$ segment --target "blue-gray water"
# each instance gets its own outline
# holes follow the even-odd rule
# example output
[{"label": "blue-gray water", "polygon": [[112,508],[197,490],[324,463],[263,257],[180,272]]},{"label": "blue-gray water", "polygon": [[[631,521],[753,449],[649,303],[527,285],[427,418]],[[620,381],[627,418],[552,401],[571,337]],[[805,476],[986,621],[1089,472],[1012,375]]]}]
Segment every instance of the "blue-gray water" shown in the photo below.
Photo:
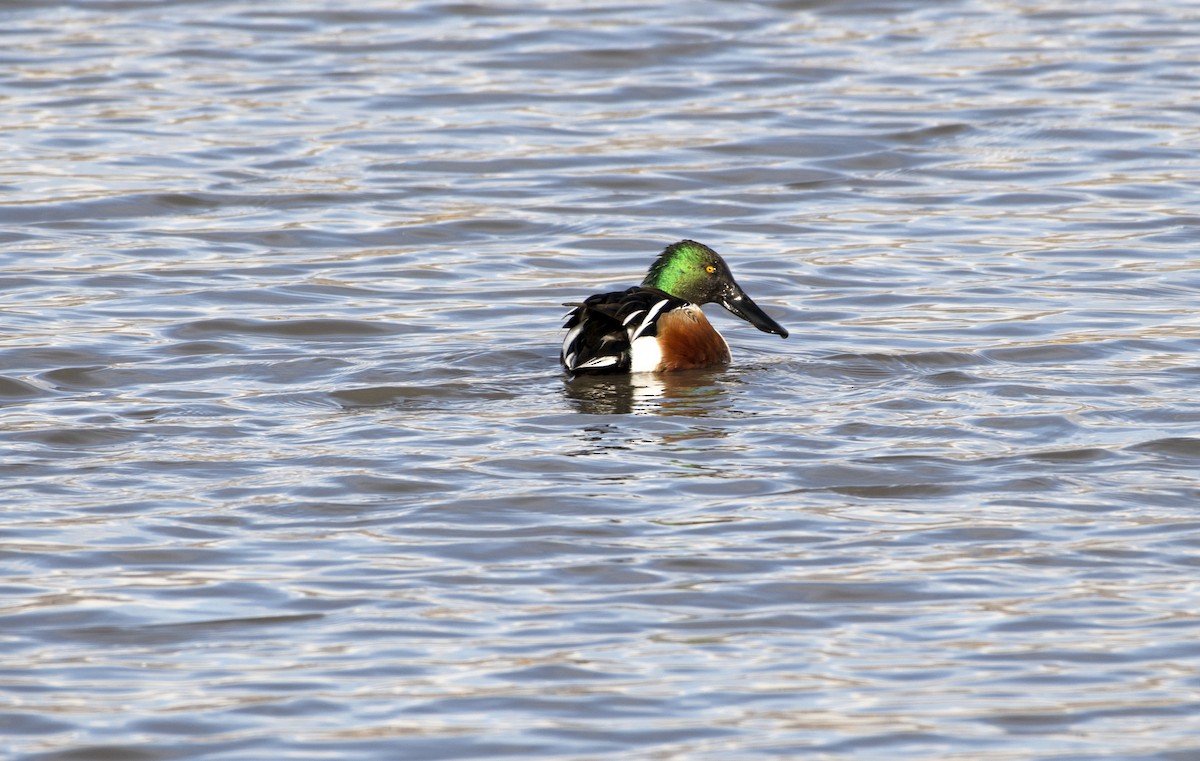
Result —
[{"label": "blue-gray water", "polygon": [[[631,3],[122,2],[4,3],[0,61],[0,756],[24,761],[338,759],[1171,759],[1200,759],[1200,6],[1187,2],[1026,0]],[[734,350],[730,368],[668,377],[565,382],[556,364],[564,302],[638,281],[661,246],[688,236],[722,251],[744,288],[793,334],[784,342],[708,307]]]}]

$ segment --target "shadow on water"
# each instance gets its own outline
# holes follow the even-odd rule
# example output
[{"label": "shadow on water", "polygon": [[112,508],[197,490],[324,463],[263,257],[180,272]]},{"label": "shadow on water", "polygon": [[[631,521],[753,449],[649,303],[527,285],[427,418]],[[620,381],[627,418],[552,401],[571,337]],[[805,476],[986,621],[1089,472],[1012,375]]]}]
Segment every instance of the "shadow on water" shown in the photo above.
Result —
[{"label": "shadow on water", "polygon": [[564,394],[571,405],[578,413],[594,415],[655,415],[703,417],[726,407],[722,402],[727,397],[727,388],[717,380],[725,372],[721,370],[698,370],[666,374],[645,374],[581,376],[564,381]]}]

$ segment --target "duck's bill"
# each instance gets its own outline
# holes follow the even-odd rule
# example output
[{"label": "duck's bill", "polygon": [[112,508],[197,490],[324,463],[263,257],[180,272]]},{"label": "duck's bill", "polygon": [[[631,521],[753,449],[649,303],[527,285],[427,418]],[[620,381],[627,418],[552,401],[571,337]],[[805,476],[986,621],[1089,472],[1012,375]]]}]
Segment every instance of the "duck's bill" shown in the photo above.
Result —
[{"label": "duck's bill", "polygon": [[720,302],[730,312],[753,325],[761,331],[777,334],[784,338],[788,337],[788,331],[769,316],[748,296],[735,285]]}]

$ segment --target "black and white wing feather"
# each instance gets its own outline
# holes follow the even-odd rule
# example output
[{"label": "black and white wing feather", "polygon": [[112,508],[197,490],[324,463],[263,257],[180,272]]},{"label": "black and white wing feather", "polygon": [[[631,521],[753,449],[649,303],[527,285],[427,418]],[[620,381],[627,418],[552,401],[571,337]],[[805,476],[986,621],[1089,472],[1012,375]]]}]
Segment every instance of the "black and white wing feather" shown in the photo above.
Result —
[{"label": "black and white wing feather", "polygon": [[591,373],[630,372],[634,367],[635,342],[643,338],[652,339],[656,337],[656,319],[663,312],[688,304],[684,300],[676,298],[656,289],[641,287],[634,287],[627,290],[594,295],[580,304],[567,304],[576,308],[568,315],[564,328],[568,331],[563,344],[560,357],[563,367],[573,374]]}]

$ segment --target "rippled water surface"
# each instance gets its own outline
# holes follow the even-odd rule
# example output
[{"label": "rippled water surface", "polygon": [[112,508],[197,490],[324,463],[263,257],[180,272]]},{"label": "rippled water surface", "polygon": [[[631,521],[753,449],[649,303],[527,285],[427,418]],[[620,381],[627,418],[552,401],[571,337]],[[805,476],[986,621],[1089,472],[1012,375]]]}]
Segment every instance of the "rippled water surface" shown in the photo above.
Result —
[{"label": "rippled water surface", "polygon": [[[1077,0],[575,3],[92,2],[4,3],[0,79],[0,488],[0,743],[12,759],[773,759],[1200,759],[1200,5]],[[662,246],[688,236],[722,251],[744,288],[793,334],[785,342],[708,307],[733,349],[733,365],[716,371],[566,382],[556,364],[564,302],[637,282]]]}]

